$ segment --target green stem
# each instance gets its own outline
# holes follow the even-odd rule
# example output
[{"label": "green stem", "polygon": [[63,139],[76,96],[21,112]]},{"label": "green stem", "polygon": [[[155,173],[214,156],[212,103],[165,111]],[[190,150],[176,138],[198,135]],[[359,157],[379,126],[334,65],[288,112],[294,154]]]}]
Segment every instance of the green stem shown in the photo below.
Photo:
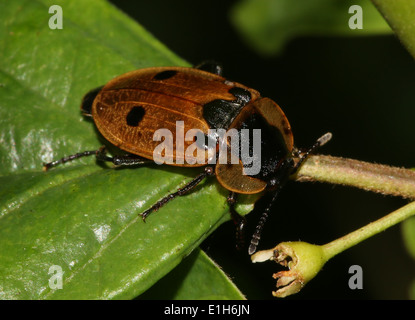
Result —
[{"label": "green stem", "polygon": [[409,199],[415,199],[415,171],[406,169],[371,163],[350,159],[320,155],[315,155],[308,158],[297,173],[296,181],[315,181],[324,182],[356,187],[366,190],[383,194],[388,195],[398,196]]},{"label": "green stem", "polygon": [[326,262],[338,254],[363,241],[412,216],[415,216],[415,201],[382,218],[363,227],[342,237],[324,245],[315,245],[300,241],[294,242],[282,242],[272,249],[260,251],[251,256],[252,262],[262,262],[268,260],[273,260],[283,266],[288,267],[289,270],[281,271],[273,275],[277,282],[277,290],[271,293],[276,297],[284,297],[299,292],[309,281],[315,277],[322,268]]},{"label": "green stem", "polygon": [[333,241],[322,246],[327,260],[331,259],[334,256],[359,243],[364,240],[373,236],[380,232],[385,230],[392,226],[401,222],[410,217],[415,215],[415,201],[405,206],[365,226],[342,237]]},{"label": "green stem", "polygon": [[[277,281],[277,290],[272,293],[277,297],[284,297],[295,293],[301,290],[307,282],[314,278],[326,262],[336,255],[361,242],[415,215],[415,202],[412,202],[380,219],[346,235],[322,246],[309,244],[304,242],[283,242],[272,249],[260,251],[251,257],[253,262],[261,262],[267,260],[272,260],[284,266],[288,266],[289,270],[277,272],[274,276]],[[415,199],[415,171],[343,158],[319,155],[312,155],[304,162],[294,178],[298,181],[318,181],[352,186],[384,194],[398,196]]]},{"label": "green stem", "polygon": [[[315,155],[309,157],[299,170],[296,177],[296,181],[318,181],[339,184],[356,187],[366,190],[388,195],[399,196],[404,198],[415,199],[415,171],[406,169],[371,163],[350,159],[320,155]],[[382,218],[363,227],[343,237],[333,241],[323,246],[327,260],[333,256],[386,229],[398,223],[415,214],[415,201]]]}]

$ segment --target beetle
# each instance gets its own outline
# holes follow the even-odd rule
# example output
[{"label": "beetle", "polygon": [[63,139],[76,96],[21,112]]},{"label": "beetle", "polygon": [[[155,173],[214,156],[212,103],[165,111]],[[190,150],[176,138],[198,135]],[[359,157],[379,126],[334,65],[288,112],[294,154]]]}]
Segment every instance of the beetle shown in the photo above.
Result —
[{"label": "beetle", "polygon": [[[80,152],[43,165],[45,171],[54,166],[85,156],[95,155],[98,161],[108,161],[118,166],[136,165],[154,161],[154,150],[160,144],[154,139],[157,129],[166,128],[175,134],[178,121],[182,123],[185,131],[196,128],[204,136],[204,143],[198,143],[196,149],[202,153],[203,162],[191,161],[184,162],[177,159],[183,159],[185,147],[190,147],[196,140],[184,141],[184,147],[175,150],[170,165],[186,167],[204,167],[203,171],[183,187],[161,199],[141,214],[144,221],[152,211],[156,211],[175,197],[185,195],[207,177],[215,175],[220,185],[229,191],[228,202],[232,219],[236,225],[238,242],[242,242],[246,220],[236,212],[237,194],[256,194],[264,191],[270,193],[270,201],[264,208],[248,248],[248,253],[252,254],[256,251],[261,235],[262,229],[279,192],[291,175],[295,173],[310,153],[331,139],[331,133],[325,134],[307,149],[302,150],[295,148],[292,130],[288,120],[281,108],[273,100],[261,96],[258,91],[223,77],[222,67],[215,62],[207,61],[193,67],[154,67],[136,70],[116,77],[105,85],[91,91],[84,96],[81,105],[81,110],[84,115],[92,118],[100,134],[111,144],[126,152],[125,155],[108,156],[105,146],[97,150]],[[214,141],[214,148],[219,149],[219,140],[216,131],[212,130],[218,128],[237,131],[237,137],[241,142],[243,129],[253,130],[259,128],[261,136],[259,154],[253,156],[260,160],[260,170],[253,174],[247,174],[248,164],[243,161],[240,149],[236,154],[238,161],[231,163],[229,159],[236,153],[231,150],[228,138],[224,143],[228,161],[217,163],[218,155],[212,160],[207,141]],[[251,141],[248,148],[251,155],[254,149]]]}]

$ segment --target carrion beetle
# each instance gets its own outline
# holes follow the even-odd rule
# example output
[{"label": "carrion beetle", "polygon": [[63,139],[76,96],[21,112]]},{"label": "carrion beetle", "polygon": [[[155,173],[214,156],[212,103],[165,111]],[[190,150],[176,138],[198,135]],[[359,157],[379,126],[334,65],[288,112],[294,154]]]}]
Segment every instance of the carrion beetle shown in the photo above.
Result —
[{"label": "carrion beetle", "polygon": [[[137,70],[118,76],[102,87],[93,90],[86,94],[81,105],[81,110],[85,116],[91,116],[98,130],[109,143],[129,153],[125,155],[108,156],[104,146],[97,150],[81,152],[49,163],[44,164],[44,170],[81,157],[93,155],[100,161],[108,161],[120,166],[133,165],[156,161],[154,150],[160,146],[160,140],[155,139],[155,134],[161,127],[173,132],[171,161],[167,164],[178,166],[205,167],[203,171],[182,188],[160,200],[141,214],[144,219],[169,201],[190,191],[208,176],[215,175],[219,183],[229,191],[228,201],[232,218],[237,226],[237,238],[241,241],[246,220],[235,211],[238,194],[255,194],[264,191],[271,193],[270,201],[264,208],[248,249],[250,255],[256,251],[264,224],[281,188],[311,152],[331,139],[331,133],[326,133],[307,149],[301,150],[294,146],[292,130],[287,118],[279,106],[269,98],[261,97],[258,91],[224,78],[220,65],[212,62],[205,62],[192,68],[184,67],[156,67]],[[254,173],[249,173],[249,164],[245,162],[240,149],[235,153],[227,136],[220,144],[216,129],[233,130],[242,147],[243,133],[258,130],[261,137],[258,155],[251,140],[245,150],[252,158],[259,160],[259,169]],[[185,140],[180,148],[176,143],[177,123],[181,123],[183,132],[194,129],[203,135],[203,143],[195,139]],[[202,155],[202,161],[196,161],[193,153],[184,151],[191,147]],[[217,161],[223,152],[227,154],[225,162]],[[237,162],[229,162],[233,155],[237,157]],[[166,156],[166,149],[161,156]]]}]

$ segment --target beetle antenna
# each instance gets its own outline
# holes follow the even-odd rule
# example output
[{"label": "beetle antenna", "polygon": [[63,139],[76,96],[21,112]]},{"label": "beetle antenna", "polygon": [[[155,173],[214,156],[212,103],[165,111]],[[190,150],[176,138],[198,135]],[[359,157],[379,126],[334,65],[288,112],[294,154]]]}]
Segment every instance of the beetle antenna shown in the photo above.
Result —
[{"label": "beetle antenna", "polygon": [[330,132],[328,132],[322,136],[318,139],[317,139],[316,143],[319,145],[316,147],[320,147],[324,145],[331,140],[332,136],[332,133]]},{"label": "beetle antenna", "polygon": [[[257,249],[265,223],[269,216],[270,211],[274,201],[275,201],[282,186],[280,183],[278,189],[274,193],[271,200],[267,206],[264,210],[259,220],[254,233],[251,240],[248,250],[249,255],[252,255]],[[295,172],[300,166],[305,159],[313,152],[318,148],[322,146],[332,139],[332,135],[329,131],[318,139],[316,141],[312,146],[299,154],[300,158],[294,168],[292,172]]]},{"label": "beetle antenna", "polygon": [[316,140],[316,142],[310,147],[304,151],[303,152],[299,151],[299,160],[296,164],[293,170],[294,174],[299,167],[300,167],[304,160],[306,160],[309,155],[315,151],[315,150],[324,145],[331,140],[332,136],[332,133],[328,132]]},{"label": "beetle antenna", "polygon": [[257,248],[258,245],[261,237],[262,231],[267,220],[268,219],[271,208],[277,197],[281,188],[281,185],[274,193],[271,200],[268,204],[267,206],[264,210],[259,220],[254,233],[252,236],[250,244],[248,250],[248,254],[251,255],[256,252]]}]

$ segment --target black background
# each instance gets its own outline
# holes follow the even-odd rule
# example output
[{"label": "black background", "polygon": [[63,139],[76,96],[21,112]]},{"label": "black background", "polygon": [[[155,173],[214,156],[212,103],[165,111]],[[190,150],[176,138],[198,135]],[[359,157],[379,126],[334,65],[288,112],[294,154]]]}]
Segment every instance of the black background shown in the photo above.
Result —
[{"label": "black background", "polygon": [[[210,58],[222,63],[226,77],[259,90],[261,94],[274,100],[283,108],[293,128],[296,146],[303,147],[311,145],[317,137],[328,131],[333,133],[333,140],[321,149],[321,153],[404,167],[414,167],[414,138],[413,127],[415,116],[414,61],[393,35],[365,37],[303,37],[291,41],[280,56],[263,57],[246,45],[230,23],[229,12],[234,1],[212,0],[204,2],[191,0],[169,1],[162,0],[138,1],[112,0],[114,4],[137,21],[175,53],[193,65]],[[265,228],[259,249],[267,249],[282,241],[304,240],[311,243],[324,244],[375,220],[407,203],[405,200],[374,194],[355,189],[331,185],[290,182],[283,191],[273,214]],[[322,271],[298,294],[286,299],[407,299],[409,284],[414,278],[415,263],[405,251],[399,225],[388,230],[344,252],[327,263]],[[248,255],[235,251],[234,230],[232,223],[223,225],[201,246],[223,269],[249,299],[272,299],[271,292],[276,287],[271,275],[279,269],[274,263],[251,264]],[[355,263],[363,268],[363,290],[350,290],[348,268]],[[258,217],[249,215],[250,228],[256,225]]]}]

